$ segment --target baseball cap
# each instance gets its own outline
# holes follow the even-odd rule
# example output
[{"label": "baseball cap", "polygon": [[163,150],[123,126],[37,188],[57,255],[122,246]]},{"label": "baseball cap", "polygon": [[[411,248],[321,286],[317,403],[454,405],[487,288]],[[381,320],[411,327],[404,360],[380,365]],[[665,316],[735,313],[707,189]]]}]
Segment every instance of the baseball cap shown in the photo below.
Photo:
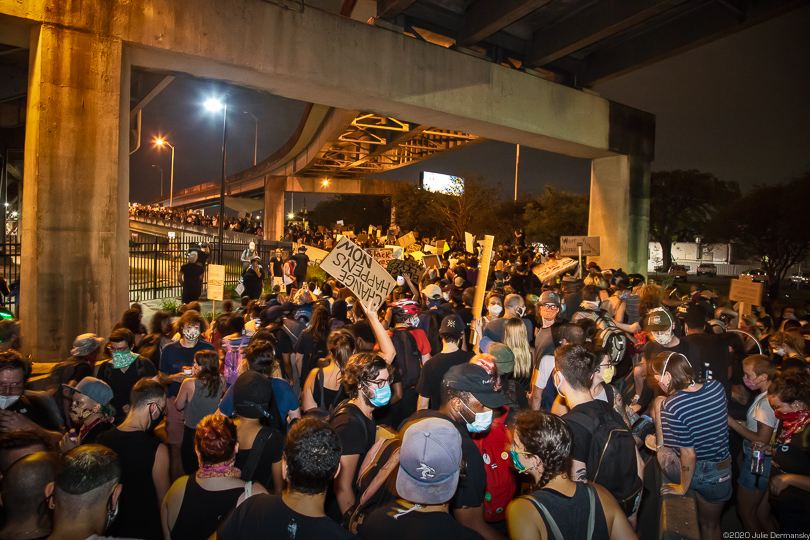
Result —
[{"label": "baseball cap", "polygon": [[404,434],[399,457],[399,471],[396,482],[396,488],[399,496],[413,503],[426,505],[439,504],[449,501],[455,494],[459,478],[461,458],[461,436],[457,428],[448,421],[440,418],[425,418],[408,426]]},{"label": "baseball cap", "polygon": [[285,313],[284,307],[280,305],[276,305],[267,309],[265,313],[265,318],[269,321],[271,321],[282,318],[284,317]]},{"label": "baseball cap", "polygon": [[671,329],[673,325],[672,316],[665,310],[667,309],[659,308],[649,312],[645,318],[643,324],[644,331],[666,331]]},{"label": "baseball cap", "polygon": [[495,358],[495,364],[499,374],[506,374],[510,373],[514,370],[515,358],[513,351],[507,346],[501,343],[495,342],[488,347],[487,353]]},{"label": "baseball cap", "polygon": [[483,368],[470,363],[464,363],[453,367],[446,373],[443,380],[443,384],[460,391],[470,392],[477,400],[486,407],[491,408],[497,408],[506,404],[506,399],[495,390],[493,377]]},{"label": "baseball cap", "polygon": [[272,384],[270,380],[262,375],[254,371],[247,371],[238,377],[233,386],[233,395],[234,409],[237,414],[242,417],[255,419],[268,416],[267,410],[268,405],[272,398]]},{"label": "baseball cap", "polygon": [[539,304],[554,303],[559,307],[561,305],[560,298],[557,294],[552,291],[546,291],[541,294],[539,301]]},{"label": "baseball cap", "polygon": [[461,317],[455,314],[451,314],[443,318],[441,322],[440,334],[446,333],[458,338],[462,336],[465,328],[465,324],[461,318]]},{"label": "baseball cap", "polygon": [[93,333],[86,333],[76,337],[73,343],[73,346],[70,352],[73,356],[84,356],[95,350],[104,343],[104,339],[99,337]]},{"label": "baseball cap", "polygon": [[465,281],[464,277],[458,276],[454,278],[454,283],[455,287],[459,288],[463,286]]},{"label": "baseball cap", "polygon": [[436,298],[441,297],[442,292],[440,287],[434,284],[430,284],[425,287],[421,292],[428,298]]},{"label": "baseball cap", "polygon": [[103,405],[107,405],[113,397],[113,391],[107,383],[91,376],[87,376],[74,386],[65,384],[63,386],[85,395],[94,401]]},{"label": "baseball cap", "polygon": [[283,303],[280,307],[281,307],[285,315],[291,313],[295,311],[297,307],[296,304],[290,301],[288,301]]},{"label": "baseball cap", "polygon": [[706,323],[706,314],[703,308],[699,305],[693,303],[689,303],[682,318],[684,322],[688,325],[690,329],[703,329]]}]

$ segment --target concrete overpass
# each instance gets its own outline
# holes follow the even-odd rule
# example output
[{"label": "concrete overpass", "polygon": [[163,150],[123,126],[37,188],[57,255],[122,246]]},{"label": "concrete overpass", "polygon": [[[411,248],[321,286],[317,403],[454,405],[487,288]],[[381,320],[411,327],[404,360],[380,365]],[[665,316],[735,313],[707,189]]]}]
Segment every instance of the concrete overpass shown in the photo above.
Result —
[{"label": "concrete overpass", "polygon": [[[130,79],[133,68],[191,75],[264,90],[278,95],[349,111],[370,111],[378,115],[575,156],[593,160],[590,234],[602,236],[601,264],[644,273],[646,266],[649,182],[649,163],[654,155],[655,121],[650,114],[604,99],[565,80],[517,65],[506,57],[492,57],[475,49],[486,36],[536,9],[559,5],[578,10],[578,4],[516,0],[497,2],[487,14],[489,2],[472,3],[466,45],[449,46],[424,39],[426,29],[391,25],[404,10],[424,8],[424,1],[380,0],[378,15],[370,25],[314,8],[311,1],[271,0],[143,0],[136,2],[120,0],[0,0],[0,43],[30,50],[27,82],[22,257],[28,275],[22,283],[21,316],[24,348],[40,361],[64,358],[75,335],[89,331],[106,334],[127,305],[127,256],[129,173]],[[752,1],[752,25],[772,4],[778,10],[804,2]],[[623,26],[601,15],[586,26],[592,37],[606,34],[597,23]],[[537,65],[555,56],[541,48],[543,32],[537,32],[534,61]],[[585,59],[581,73],[598,81],[600,64]],[[696,43],[708,40],[705,25],[683,37]],[[582,12],[605,11],[612,2],[597,2],[597,7],[586,6]],[[639,14],[622,10],[627,20],[639,20]],[[638,66],[652,60],[635,55]],[[629,2],[639,11],[643,2]]]}]

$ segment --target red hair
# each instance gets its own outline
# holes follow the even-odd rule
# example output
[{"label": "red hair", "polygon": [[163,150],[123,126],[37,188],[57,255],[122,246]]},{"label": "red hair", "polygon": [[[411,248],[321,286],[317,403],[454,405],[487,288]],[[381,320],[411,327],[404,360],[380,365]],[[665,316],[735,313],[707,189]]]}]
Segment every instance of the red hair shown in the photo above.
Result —
[{"label": "red hair", "polygon": [[225,462],[233,457],[237,441],[236,426],[230,418],[220,415],[208,415],[198,424],[195,434],[195,448],[199,452],[203,465],[213,465]]}]

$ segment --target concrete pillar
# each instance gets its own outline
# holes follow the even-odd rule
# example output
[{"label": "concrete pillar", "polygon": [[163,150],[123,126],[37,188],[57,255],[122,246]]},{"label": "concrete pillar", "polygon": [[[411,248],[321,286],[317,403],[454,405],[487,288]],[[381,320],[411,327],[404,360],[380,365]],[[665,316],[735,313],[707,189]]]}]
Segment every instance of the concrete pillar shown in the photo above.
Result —
[{"label": "concrete pillar", "polygon": [[621,268],[628,273],[637,273],[647,276],[650,182],[650,163],[635,156],[618,156],[592,160],[589,221],[588,236],[600,236],[600,257],[588,257],[595,261],[603,268]]},{"label": "concrete pillar", "polygon": [[276,241],[280,240],[284,233],[284,195],[287,184],[287,178],[284,176],[271,176],[269,175],[265,177],[264,216],[264,239],[270,241]]},{"label": "concrete pillar", "polygon": [[21,305],[20,312],[24,352],[32,354],[35,361],[55,361],[65,359],[75,337],[84,331],[106,336],[126,308],[128,300],[128,174],[119,175],[125,164],[120,162],[128,129],[121,130],[120,111],[124,106],[128,112],[128,89],[122,97],[122,87],[129,82],[122,79],[122,41],[45,24],[32,30],[31,38],[25,150],[25,191],[23,202]]}]

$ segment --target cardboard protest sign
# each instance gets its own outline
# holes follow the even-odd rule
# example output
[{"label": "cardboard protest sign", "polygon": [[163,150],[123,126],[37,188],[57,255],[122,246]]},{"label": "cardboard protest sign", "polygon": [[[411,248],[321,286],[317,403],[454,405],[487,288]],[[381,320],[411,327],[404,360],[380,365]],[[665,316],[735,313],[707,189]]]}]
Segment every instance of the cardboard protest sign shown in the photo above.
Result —
[{"label": "cardboard protest sign", "polygon": [[207,295],[209,299],[221,301],[223,300],[225,275],[225,269],[224,265],[220,265],[208,264],[208,282]]},{"label": "cardboard protest sign", "polygon": [[360,233],[357,237],[357,241],[360,242],[367,242],[368,240],[368,235],[365,233]]},{"label": "cardboard protest sign", "polygon": [[536,267],[532,271],[542,283],[578,265],[578,261],[567,257],[566,257],[555,260],[551,260]]},{"label": "cardboard protest sign", "polygon": [[425,244],[423,248],[423,250],[425,253],[434,254],[436,253],[436,249],[435,247],[428,244]]},{"label": "cardboard protest sign", "polygon": [[[483,306],[486,290],[486,285],[488,277],[489,268],[489,264],[482,264],[479,269],[473,304],[473,309],[472,313],[474,318],[480,318],[482,314]],[[485,235],[482,257],[485,260],[491,256],[494,236],[489,235]],[[475,337],[480,339],[480,335]]]},{"label": "cardboard protest sign", "polygon": [[425,254],[421,251],[414,251],[407,254],[412,257],[417,261],[421,261]]},{"label": "cardboard protest sign", "polygon": [[359,299],[368,305],[372,304],[379,307],[391,291],[396,285],[395,281],[387,271],[375,261],[372,256],[344,236],[321,263],[321,268],[349,288],[355,295]]},{"label": "cardboard protest sign", "polygon": [[466,251],[469,253],[474,253],[474,238],[472,234],[467,232],[465,232],[465,237]]},{"label": "cardboard protest sign", "polygon": [[404,251],[403,248],[397,245],[385,245],[386,250],[387,249],[391,249],[392,253],[391,258],[394,259],[402,259]]},{"label": "cardboard protest sign", "polygon": [[307,245],[301,244],[293,244],[293,252],[297,252],[299,247],[304,247],[306,250],[306,254],[313,262],[320,263],[328,254],[328,252],[319,248]]},{"label": "cardboard protest sign", "polygon": [[421,277],[425,270],[421,263],[414,260],[402,260],[392,259],[388,264],[387,269],[391,276],[402,276],[408,274],[412,282],[416,283]]},{"label": "cardboard protest sign", "polygon": [[600,256],[600,237],[578,236],[561,236],[560,245],[560,255],[574,257],[579,255],[579,248],[582,247],[582,256]]},{"label": "cardboard protest sign", "polygon": [[416,242],[416,238],[413,232],[411,232],[406,235],[398,239],[397,244],[404,248],[407,247]]},{"label": "cardboard protest sign", "polygon": [[441,268],[441,262],[438,255],[432,254],[426,254],[422,259],[423,263],[427,269],[434,268]]},{"label": "cardboard protest sign", "polygon": [[392,259],[393,254],[394,250],[387,248],[366,248],[365,251],[371,255],[383,268],[387,267],[388,262]]},{"label": "cardboard protest sign", "polygon": [[369,225],[367,234],[370,236],[373,234],[372,232],[374,228],[372,225]]},{"label": "cardboard protest sign", "polygon": [[344,225],[344,221],[343,220],[339,220],[335,223],[338,225],[342,226]]},{"label": "cardboard protest sign", "polygon": [[736,302],[741,302],[745,304],[760,306],[761,302],[764,285],[763,283],[739,279],[732,279],[730,285],[729,300]]}]

